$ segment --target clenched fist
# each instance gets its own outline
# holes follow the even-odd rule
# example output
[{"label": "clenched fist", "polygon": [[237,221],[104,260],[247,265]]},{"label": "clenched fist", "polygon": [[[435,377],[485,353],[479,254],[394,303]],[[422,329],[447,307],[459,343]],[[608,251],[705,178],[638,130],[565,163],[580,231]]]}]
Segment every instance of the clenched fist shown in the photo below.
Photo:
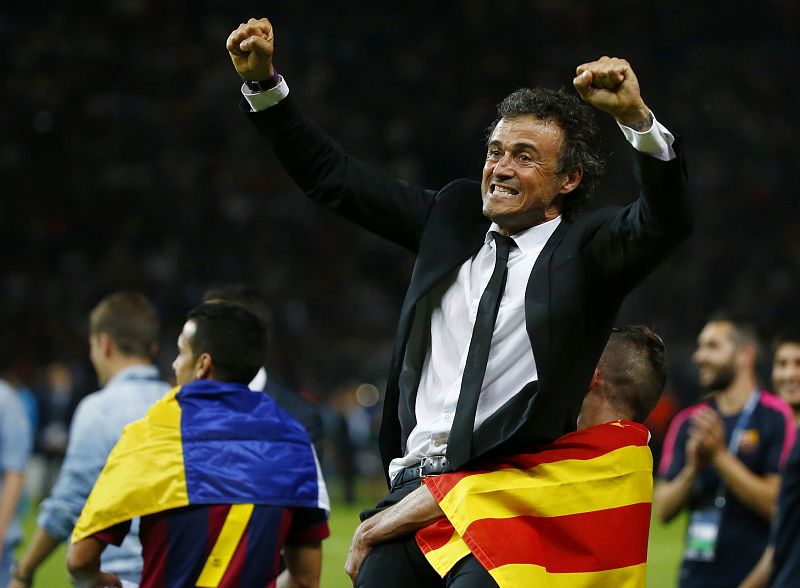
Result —
[{"label": "clenched fist", "polygon": [[652,124],[652,115],[642,99],[638,80],[629,63],[623,59],[604,56],[596,61],[585,63],[577,67],[573,84],[583,100],[595,107],[608,113],[622,124],[638,131],[648,130]]},{"label": "clenched fist", "polygon": [[274,47],[274,35],[272,26],[267,18],[255,19],[251,18],[247,23],[243,23],[228,36],[226,46],[236,70],[243,78],[253,81],[260,81],[270,79],[275,72],[272,62]]}]

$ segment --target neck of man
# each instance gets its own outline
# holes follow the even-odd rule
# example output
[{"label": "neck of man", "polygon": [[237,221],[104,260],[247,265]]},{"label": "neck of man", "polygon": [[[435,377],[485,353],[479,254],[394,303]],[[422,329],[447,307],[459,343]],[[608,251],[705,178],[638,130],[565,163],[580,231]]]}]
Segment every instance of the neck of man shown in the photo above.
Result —
[{"label": "neck of man", "polygon": [[742,411],[751,394],[757,387],[755,375],[751,372],[744,373],[740,372],[737,376],[732,384],[727,388],[718,392],[715,396],[717,407],[722,415],[727,416],[737,414]]},{"label": "neck of man", "polygon": [[620,420],[630,420],[630,416],[620,413],[619,409],[615,409],[606,402],[597,402],[590,405],[584,404],[577,421],[577,429],[582,430],[594,426]]},{"label": "neck of man", "polygon": [[112,378],[122,371],[131,367],[140,366],[150,366],[152,363],[149,358],[146,358],[134,356],[117,356],[109,361],[107,373],[108,375],[104,382],[100,382],[101,386],[105,386]]}]

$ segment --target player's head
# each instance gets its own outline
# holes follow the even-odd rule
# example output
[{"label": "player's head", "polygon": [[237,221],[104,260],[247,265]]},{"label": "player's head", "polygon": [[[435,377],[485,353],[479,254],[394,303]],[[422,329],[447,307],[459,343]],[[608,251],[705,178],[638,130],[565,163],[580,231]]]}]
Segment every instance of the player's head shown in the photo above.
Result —
[{"label": "player's head", "polygon": [[269,346],[272,327],[272,314],[271,310],[267,304],[264,296],[256,289],[246,284],[238,283],[233,283],[210,288],[205,292],[202,298],[203,302],[214,302],[225,301],[239,304],[258,318],[264,327],[267,346]]},{"label": "player's head", "polygon": [[633,325],[613,329],[612,333],[600,358],[590,389],[585,398],[578,424],[582,428],[606,421],[620,419],[643,422],[659,401],[666,379],[666,353],[662,339],[647,326]]},{"label": "player's head", "polygon": [[775,340],[773,346],[772,379],[775,392],[792,407],[796,419],[800,421],[800,329],[782,332]]},{"label": "player's head", "polygon": [[484,214],[502,227],[509,226],[516,231],[550,219],[559,213],[569,220],[585,205],[604,168],[604,157],[600,148],[600,133],[592,110],[571,92],[541,88],[514,91],[498,105],[497,115],[487,132],[487,155],[482,182]]},{"label": "player's head", "polygon": [[90,356],[102,386],[115,374],[115,360],[119,358],[149,361],[157,349],[157,342],[159,327],[159,321],[156,309],[143,294],[131,291],[120,291],[107,296],[100,301],[90,313],[89,325]]},{"label": "player's head", "polygon": [[178,340],[178,355],[173,363],[178,385],[183,385],[195,380],[204,379],[245,384],[249,383],[260,369],[266,348],[263,326],[257,317],[238,304],[221,301],[203,303],[190,311]]},{"label": "player's head", "polygon": [[755,367],[758,355],[759,341],[758,330],[752,319],[723,312],[718,312],[713,315],[703,328],[697,338],[697,347],[693,355],[693,359],[699,370],[699,382],[703,388],[713,393],[725,390],[731,386],[738,377],[755,378]]}]

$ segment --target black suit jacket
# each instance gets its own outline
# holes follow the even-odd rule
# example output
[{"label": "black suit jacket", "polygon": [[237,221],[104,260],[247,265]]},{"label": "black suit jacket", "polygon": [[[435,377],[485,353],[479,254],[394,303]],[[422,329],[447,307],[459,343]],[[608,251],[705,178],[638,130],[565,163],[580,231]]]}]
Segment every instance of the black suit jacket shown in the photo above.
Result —
[{"label": "black suit jacket", "polygon": [[[582,401],[624,296],[662,261],[691,230],[684,161],[677,145],[678,158],[666,163],[633,150],[635,175],[641,189],[639,199],[626,207],[608,207],[578,216],[574,221],[561,221],[533,266],[525,297],[525,321],[538,371],[538,382],[529,383],[475,431],[471,452],[472,458],[496,451],[517,451],[574,430]],[[416,422],[414,412],[416,390],[428,340],[432,288],[480,249],[491,221],[484,217],[479,183],[457,179],[438,191],[427,190],[391,178],[348,155],[305,115],[292,94],[274,107],[248,116],[268,141],[290,175],[308,196],[362,226],[418,255],[399,319],[387,388],[379,443],[384,466],[405,452],[405,443]],[[450,464],[456,470],[465,464]]]}]

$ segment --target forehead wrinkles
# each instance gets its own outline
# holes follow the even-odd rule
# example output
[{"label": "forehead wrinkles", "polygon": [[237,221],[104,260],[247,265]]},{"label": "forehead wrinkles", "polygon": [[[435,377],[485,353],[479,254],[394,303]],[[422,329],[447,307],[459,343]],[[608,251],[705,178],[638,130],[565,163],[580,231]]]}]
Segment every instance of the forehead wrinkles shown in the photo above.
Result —
[{"label": "forehead wrinkles", "polygon": [[531,142],[539,149],[552,146],[558,155],[562,151],[565,140],[563,130],[553,119],[544,119],[527,115],[521,115],[510,118],[502,118],[495,127],[490,136],[487,144],[502,143]]}]

